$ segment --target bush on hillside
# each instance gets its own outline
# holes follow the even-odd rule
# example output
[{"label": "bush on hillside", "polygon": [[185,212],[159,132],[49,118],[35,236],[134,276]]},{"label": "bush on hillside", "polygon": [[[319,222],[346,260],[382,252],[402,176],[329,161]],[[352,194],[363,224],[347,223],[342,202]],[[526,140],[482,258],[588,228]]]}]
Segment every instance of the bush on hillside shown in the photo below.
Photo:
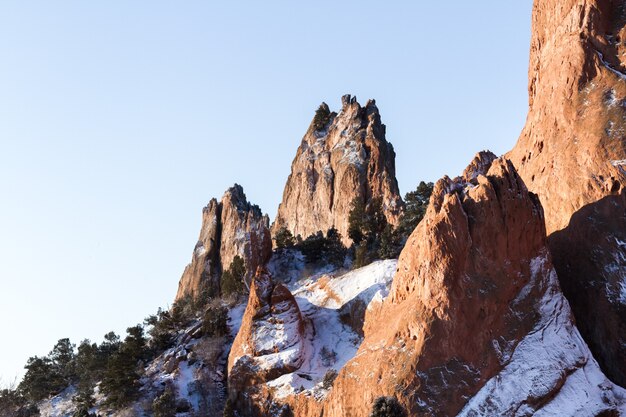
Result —
[{"label": "bush on hillside", "polygon": [[407,413],[402,406],[395,397],[386,397],[382,396],[377,398],[374,403],[372,411],[369,417],[406,417]]},{"label": "bush on hillside", "polygon": [[246,272],[244,259],[237,255],[233,259],[228,269],[222,273],[221,282],[221,291],[223,296],[239,295],[243,293],[245,289],[244,279]]},{"label": "bush on hillside", "polygon": [[278,249],[290,248],[294,247],[296,243],[296,239],[294,238],[292,234],[287,228],[283,226],[279,229],[274,237],[275,244],[275,248]]}]

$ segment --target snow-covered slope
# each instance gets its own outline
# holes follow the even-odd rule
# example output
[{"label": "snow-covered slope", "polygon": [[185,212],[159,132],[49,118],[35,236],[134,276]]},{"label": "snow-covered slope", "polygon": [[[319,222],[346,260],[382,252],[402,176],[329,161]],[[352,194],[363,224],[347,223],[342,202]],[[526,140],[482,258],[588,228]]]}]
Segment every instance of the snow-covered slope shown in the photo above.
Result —
[{"label": "snow-covered slope", "polygon": [[[517,346],[511,354],[502,353],[502,362],[506,364],[501,372],[486,383],[483,387],[467,404],[458,416],[463,417],[488,416],[534,416],[541,417],[581,416],[598,416],[604,411],[622,407],[620,412],[626,416],[626,390],[610,382],[602,372],[573,322],[573,318],[568,302],[563,296],[558,284],[556,273],[552,269],[549,281],[541,302],[541,317],[537,325]],[[538,264],[546,259],[535,259]],[[537,269],[540,265],[532,265]]]},{"label": "snow-covered slope", "polygon": [[304,392],[321,399],[328,391],[324,386],[323,381],[328,371],[338,371],[355,355],[362,338],[347,319],[345,308],[351,305],[358,304],[367,308],[373,303],[382,301],[387,295],[397,264],[396,260],[376,261],[365,267],[345,273],[318,273],[298,281],[292,282],[288,285],[298,304],[305,323],[305,360],[296,372],[283,375],[276,379],[268,382],[268,386],[274,388],[276,397],[280,398],[298,392]]}]

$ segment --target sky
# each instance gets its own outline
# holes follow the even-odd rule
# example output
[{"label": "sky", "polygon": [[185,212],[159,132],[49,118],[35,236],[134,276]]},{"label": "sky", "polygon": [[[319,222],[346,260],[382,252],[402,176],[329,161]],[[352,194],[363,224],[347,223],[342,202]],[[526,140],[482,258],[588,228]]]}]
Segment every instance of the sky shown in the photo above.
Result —
[{"label": "sky", "polygon": [[354,94],[362,104],[374,97],[396,152],[397,177],[402,194],[412,189],[422,180],[435,181],[445,174],[457,176],[476,152],[487,148],[500,155],[513,146],[524,124],[527,110],[527,75],[532,1],[394,1],[236,2],[140,0],[79,1],[5,0],[0,6],[0,384],[6,385],[20,376],[29,356],[47,354],[58,339],[68,336],[75,344],[86,338],[99,342],[108,330],[123,334],[125,329],[172,302],[181,273],[191,257],[199,233],[202,207],[236,182],[242,185],[249,199],[274,218],[294,154],[320,102],[325,102],[338,111],[343,93]]}]

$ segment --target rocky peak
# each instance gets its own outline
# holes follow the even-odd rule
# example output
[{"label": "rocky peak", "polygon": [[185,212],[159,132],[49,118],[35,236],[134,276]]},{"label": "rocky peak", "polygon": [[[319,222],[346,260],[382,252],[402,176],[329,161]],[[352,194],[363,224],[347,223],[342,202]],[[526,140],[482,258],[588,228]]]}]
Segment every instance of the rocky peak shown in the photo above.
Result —
[{"label": "rocky peak", "polygon": [[534,2],[529,74],[529,112],[526,124],[516,145],[507,155],[513,162],[530,190],[538,195],[545,210],[549,244],[561,284],[575,314],[579,328],[606,373],[618,383],[626,386],[626,297],[620,297],[626,287],[626,248],[619,243],[626,241],[626,105],[626,44],[626,2],[601,0],[565,1],[548,0]]},{"label": "rocky peak", "polygon": [[269,219],[267,215],[263,215],[259,207],[249,203],[241,186],[236,184],[227,190],[220,201],[212,199],[202,212],[202,225],[198,242],[194,249],[191,262],[185,269],[180,280],[176,300],[180,300],[186,296],[197,297],[205,291],[209,294],[218,294],[221,274],[223,270],[229,267],[235,256],[243,257],[246,266],[247,280],[251,277],[259,266],[264,265],[271,255],[271,238],[269,230]]},{"label": "rocky peak", "polygon": [[320,230],[325,231],[334,226],[342,235],[345,243],[349,243],[348,234],[348,214],[355,197],[367,202],[375,198],[381,198],[386,216],[392,224],[396,224],[403,207],[395,176],[395,153],[392,146],[385,138],[385,128],[374,100],[369,100],[364,108],[350,94],[342,97],[342,108],[338,114],[330,113],[328,124],[319,131],[313,122],[304,137],[294,158],[273,228],[274,233],[283,226],[296,235],[306,237]]}]

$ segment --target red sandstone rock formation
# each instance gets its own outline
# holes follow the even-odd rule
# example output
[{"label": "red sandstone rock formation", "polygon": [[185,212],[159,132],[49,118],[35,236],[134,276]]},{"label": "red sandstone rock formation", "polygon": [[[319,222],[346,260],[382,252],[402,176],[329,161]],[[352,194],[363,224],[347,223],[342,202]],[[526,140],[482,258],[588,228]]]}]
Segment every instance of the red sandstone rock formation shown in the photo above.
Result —
[{"label": "red sandstone rock formation", "polygon": [[[325,232],[334,225],[342,235],[345,243],[349,243],[348,232],[348,215],[354,197],[368,202],[373,198],[381,198],[386,216],[390,223],[396,224],[403,206],[395,176],[395,153],[392,146],[385,138],[385,126],[381,122],[380,115],[373,99],[363,107],[349,94],[342,98],[343,105],[339,114],[332,113],[327,125],[318,131],[313,122],[302,140],[294,159],[275,221],[272,227],[274,234],[280,227],[287,227],[294,235],[300,235],[304,238],[320,230]],[[327,112],[329,106],[322,104]]]},{"label": "red sandstone rock formation", "polygon": [[258,206],[253,205],[248,202],[241,186],[236,185],[227,190],[219,203],[213,198],[203,210],[203,219],[199,239],[194,250],[191,263],[187,266],[180,280],[176,300],[180,300],[186,296],[198,296],[205,290],[214,294],[219,293],[219,282],[222,270],[228,268],[234,257],[238,255],[244,259],[247,272],[247,280],[251,277],[259,266],[265,265],[271,254],[271,236],[269,230],[269,220],[267,216],[262,214]]},{"label": "red sandstone rock formation", "polygon": [[[341,370],[328,395],[322,399],[303,394],[276,397],[263,378],[246,377],[255,381],[257,389],[248,393],[245,411],[251,416],[266,416],[288,409],[299,417],[367,417],[375,399],[382,395],[396,397],[411,416],[500,415],[530,415],[543,409],[564,410],[565,414],[595,415],[624,409],[625,391],[611,384],[600,371],[574,325],[568,305],[561,293],[547,248],[543,212],[537,197],[528,191],[512,164],[489,153],[480,153],[461,176],[453,180],[446,177],[437,182],[425,217],[412,234],[400,257],[390,294],[383,302],[368,309],[364,326],[365,337],[356,354]],[[232,396],[238,391],[235,384],[229,387]],[[231,380],[240,373],[232,371]]]},{"label": "red sandstone rock formation", "polygon": [[526,125],[515,147],[508,155],[531,191],[537,193],[545,210],[549,244],[562,287],[573,308],[579,328],[608,376],[621,385],[626,385],[626,247],[622,243],[626,241],[626,56],[626,2],[614,0],[543,0],[534,2],[529,77],[529,112]]},{"label": "red sandstone rock formation", "polygon": [[263,397],[268,395],[266,386],[260,385],[298,369],[306,355],[304,341],[304,325],[300,310],[293,296],[285,286],[274,283],[269,273],[263,268],[259,268],[252,282],[248,302],[241,325],[230,352],[228,360],[229,388],[231,400],[247,415],[257,415],[264,411],[269,412],[273,403],[264,404]]}]

